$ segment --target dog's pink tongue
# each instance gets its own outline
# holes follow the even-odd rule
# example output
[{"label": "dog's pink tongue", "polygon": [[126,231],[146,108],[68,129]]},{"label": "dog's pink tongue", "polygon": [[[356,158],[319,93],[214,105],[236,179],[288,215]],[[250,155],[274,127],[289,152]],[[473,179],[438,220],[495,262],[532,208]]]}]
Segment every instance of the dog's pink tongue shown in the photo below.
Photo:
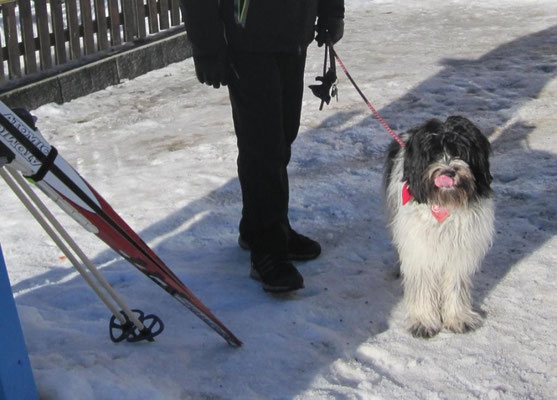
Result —
[{"label": "dog's pink tongue", "polygon": [[451,177],[444,175],[440,175],[435,178],[434,182],[436,186],[440,188],[449,187],[453,187],[454,183],[454,181]]}]

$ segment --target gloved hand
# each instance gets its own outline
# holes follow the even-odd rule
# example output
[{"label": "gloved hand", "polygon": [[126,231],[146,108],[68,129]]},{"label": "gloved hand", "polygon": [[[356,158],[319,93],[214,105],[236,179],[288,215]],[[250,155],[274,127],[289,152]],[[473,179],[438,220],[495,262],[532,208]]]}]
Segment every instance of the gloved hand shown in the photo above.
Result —
[{"label": "gloved hand", "polygon": [[336,17],[319,17],[317,24],[317,33],[316,40],[319,47],[328,41],[332,44],[336,44],[343,36],[344,32],[344,19]]},{"label": "gloved hand", "polygon": [[0,168],[2,167],[6,164],[12,161],[14,157],[13,153],[12,153],[5,148],[3,144],[0,144]]},{"label": "gloved hand", "polygon": [[13,112],[20,118],[31,128],[34,130],[37,130],[36,123],[37,118],[30,113],[27,109],[23,108],[13,108]]},{"label": "gloved hand", "polygon": [[194,56],[194,63],[197,77],[200,82],[206,84],[215,88],[219,88],[221,85],[225,86],[228,84],[229,66],[228,58],[225,51],[215,55],[201,56]]},{"label": "gloved hand", "polygon": [[[20,118],[31,128],[35,130],[37,129],[35,123],[36,118],[31,115],[29,111],[23,108],[14,108],[13,112]],[[3,167],[4,165],[9,163],[13,160],[15,156],[13,152],[7,148],[4,144],[0,143],[0,167]]]}]

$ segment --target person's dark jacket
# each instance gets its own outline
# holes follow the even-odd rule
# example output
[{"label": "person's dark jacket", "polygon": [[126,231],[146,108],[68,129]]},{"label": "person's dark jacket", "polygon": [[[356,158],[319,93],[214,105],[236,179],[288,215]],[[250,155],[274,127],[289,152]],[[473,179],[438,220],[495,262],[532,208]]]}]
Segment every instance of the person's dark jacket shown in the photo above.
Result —
[{"label": "person's dark jacket", "polygon": [[317,17],[321,19],[334,18],[342,19],[344,15],[344,0],[181,0],[187,33],[192,44],[194,57],[207,56],[219,54],[227,47],[235,51],[256,52],[299,52],[304,50],[314,38],[314,27]]}]

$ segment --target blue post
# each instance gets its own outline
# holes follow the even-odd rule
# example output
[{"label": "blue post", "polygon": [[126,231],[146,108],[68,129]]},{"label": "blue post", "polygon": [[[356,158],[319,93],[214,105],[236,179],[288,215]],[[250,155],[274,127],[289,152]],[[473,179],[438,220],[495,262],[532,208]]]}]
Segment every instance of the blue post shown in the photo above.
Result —
[{"label": "blue post", "polygon": [[0,247],[0,310],[2,310],[2,316],[0,319],[0,400],[34,400],[38,399],[36,388],[17,312],[2,252]]}]

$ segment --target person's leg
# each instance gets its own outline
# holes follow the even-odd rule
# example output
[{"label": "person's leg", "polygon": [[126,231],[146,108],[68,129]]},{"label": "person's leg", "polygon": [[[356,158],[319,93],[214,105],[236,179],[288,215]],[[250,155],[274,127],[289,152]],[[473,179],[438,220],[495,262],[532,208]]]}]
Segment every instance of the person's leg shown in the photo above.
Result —
[{"label": "person's leg", "polygon": [[[301,54],[284,54],[279,57],[279,67],[282,80],[282,88],[283,122],[286,145],[286,163],[288,166],[291,156],[291,146],[298,134],[300,125],[302,102],[304,87],[304,76],[306,53]],[[291,228],[287,213],[283,224],[287,227],[288,237],[288,255],[289,259],[298,261],[314,259],[322,252],[319,243],[296,232]],[[285,167],[284,171],[285,175],[284,181],[288,184],[287,172]]]},{"label": "person's leg", "polygon": [[[257,248],[268,251],[282,251],[286,239],[288,250],[287,256],[291,260],[309,260],[317,257],[321,251],[320,244],[292,230],[288,218],[289,186],[287,168],[291,155],[291,146],[297,136],[299,130],[304,84],[305,54],[284,53],[271,55],[242,55],[249,63],[248,67],[253,67],[255,71],[245,68],[240,59],[238,63],[250,78],[241,85],[232,84],[231,93],[236,129],[239,139],[238,146],[240,150],[238,161],[240,178],[242,185],[244,200],[243,218],[240,224],[240,244],[244,249]],[[271,204],[268,200],[254,201],[253,191],[249,188],[256,183],[249,174],[250,167],[245,168],[253,158],[247,150],[251,149],[261,155],[266,167],[276,166],[274,178],[265,181],[279,191],[280,195],[275,198],[275,208],[269,208],[267,216],[254,216],[258,207],[267,207]],[[254,132],[266,132],[271,140],[280,139],[280,144],[275,140],[276,155],[281,159],[280,163],[269,163],[268,151],[254,146],[255,140],[241,140],[250,136],[250,130]],[[265,128],[255,129],[249,128],[244,120],[251,117],[244,110],[254,106],[259,107],[260,111],[252,111],[260,116],[267,116],[259,124],[267,127],[272,120],[274,129]],[[273,191],[260,185],[262,198]],[[253,94],[246,95],[245,85],[257,91]],[[265,227],[257,226],[257,221],[268,221]],[[258,171],[266,171],[257,166],[252,169]],[[258,246],[257,238],[261,238],[262,246]],[[263,82],[251,83],[261,78]],[[264,140],[270,140],[265,135]],[[274,245],[269,247],[265,243]]]},{"label": "person's leg", "polygon": [[288,219],[288,180],[286,169],[290,155],[284,129],[283,111],[283,82],[277,55],[269,54],[238,54],[233,57],[234,66],[239,78],[234,78],[228,83],[238,147],[238,174],[242,190],[243,207],[240,225],[240,234],[250,245],[252,264],[252,277],[263,281],[265,290],[278,291],[296,290],[303,287],[303,278],[287,259],[288,239],[288,226],[284,224]]},{"label": "person's leg", "polygon": [[244,53],[234,56],[234,66],[240,78],[230,81],[229,88],[238,147],[238,174],[242,190],[243,202],[242,219],[240,223],[240,235],[249,242],[252,250],[264,253],[286,253],[286,232],[281,225],[287,219],[288,197],[288,182],[286,170],[289,154],[285,136],[283,121],[282,82],[277,55]]},{"label": "person's leg", "polygon": [[290,147],[298,135],[300,124],[303,94],[304,90],[304,74],[306,57],[305,53],[299,54],[293,53],[280,54],[278,58],[281,81],[281,95],[283,114],[282,113],[285,138],[287,146],[287,164],[290,159]]}]

